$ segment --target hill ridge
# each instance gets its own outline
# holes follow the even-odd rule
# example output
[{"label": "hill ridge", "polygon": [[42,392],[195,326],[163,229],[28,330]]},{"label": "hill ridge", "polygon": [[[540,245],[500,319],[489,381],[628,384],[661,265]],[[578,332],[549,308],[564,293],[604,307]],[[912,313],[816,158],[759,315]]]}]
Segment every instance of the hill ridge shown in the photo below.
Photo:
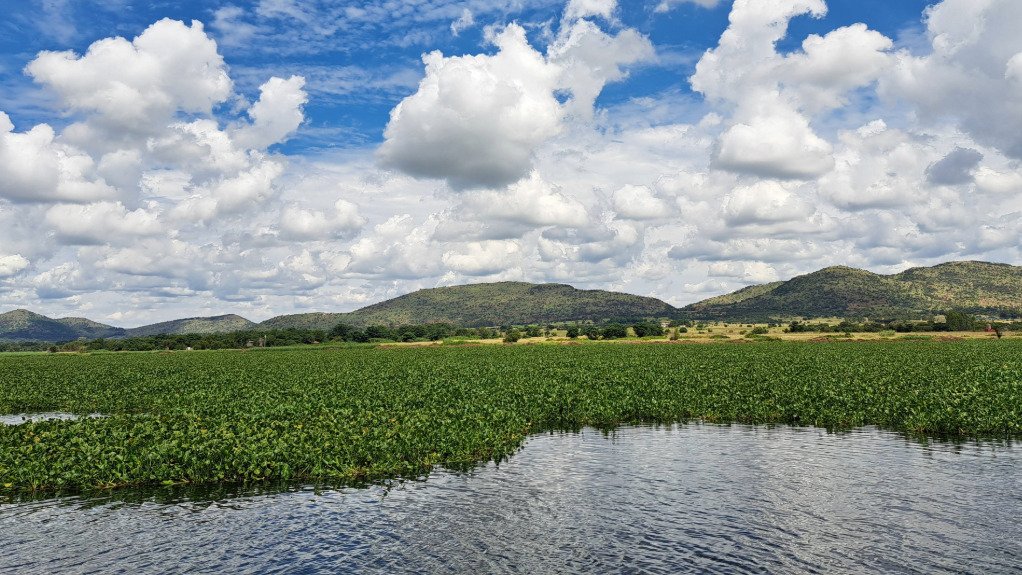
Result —
[{"label": "hill ridge", "polygon": [[[1007,264],[971,260],[946,262],[932,266],[913,267],[897,273],[883,274],[846,266],[831,266],[781,282],[747,287],[732,293],[705,300],[683,307],[681,312],[684,317],[704,319],[765,321],[789,318],[854,317],[877,319],[916,319],[957,309],[979,314],[1012,317],[1022,316],[1022,267]],[[739,297],[743,292],[753,293],[752,297]]]}]

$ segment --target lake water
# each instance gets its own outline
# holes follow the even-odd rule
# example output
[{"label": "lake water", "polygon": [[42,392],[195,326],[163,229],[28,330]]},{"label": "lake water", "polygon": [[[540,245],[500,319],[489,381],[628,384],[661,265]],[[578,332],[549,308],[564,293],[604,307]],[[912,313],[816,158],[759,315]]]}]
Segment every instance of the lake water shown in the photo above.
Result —
[{"label": "lake water", "polygon": [[607,435],[595,430],[535,436],[511,459],[467,472],[439,471],[422,480],[391,485],[318,491],[311,489],[259,494],[150,494],[127,492],[100,499],[69,498],[0,505],[0,573],[867,573],[1022,573],[1022,447],[995,443],[922,445],[873,428],[835,436],[819,429],[691,425],[658,428],[628,427]]}]

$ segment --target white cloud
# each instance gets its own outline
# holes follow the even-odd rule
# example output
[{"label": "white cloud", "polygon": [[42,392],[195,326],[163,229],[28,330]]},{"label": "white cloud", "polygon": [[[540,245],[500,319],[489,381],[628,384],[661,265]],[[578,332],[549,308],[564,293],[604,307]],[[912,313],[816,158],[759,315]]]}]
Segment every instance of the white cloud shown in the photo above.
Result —
[{"label": "white cloud", "polygon": [[9,278],[14,276],[20,273],[29,267],[30,261],[18,254],[0,256],[0,279]]},{"label": "white cloud", "polygon": [[613,36],[604,32],[593,22],[582,19],[566,25],[548,51],[548,60],[562,70],[558,85],[571,93],[572,97],[567,106],[568,112],[582,119],[592,119],[594,103],[606,84],[626,78],[625,67],[639,62],[651,60],[655,52],[648,38],[632,29],[626,29]]},{"label": "white cloud", "polygon": [[463,274],[474,276],[491,275],[513,267],[521,258],[521,247],[518,241],[495,241],[473,242],[466,244],[458,249],[445,252],[442,257],[443,263],[450,269]]},{"label": "white cloud", "polygon": [[691,79],[692,87],[712,100],[730,105],[734,111],[718,142],[716,167],[762,177],[810,180],[827,173],[834,165],[831,144],[816,134],[811,124],[814,115],[846,104],[845,97],[848,92],[873,83],[889,65],[892,41],[860,24],[837,29],[824,36],[811,35],[803,42],[801,51],[786,55],[777,52],[775,44],[786,36],[789,19],[805,14],[821,18],[828,10],[823,0],[775,0],[768,2],[737,0],[732,9],[729,26],[717,46],[702,56]]},{"label": "white cloud", "polygon": [[286,80],[274,77],[260,87],[260,99],[248,109],[248,114],[253,121],[251,125],[240,127],[234,135],[237,145],[251,149],[265,149],[272,145],[283,141],[298,129],[304,119],[302,107],[309,100],[304,90],[305,78],[298,76],[293,76]]},{"label": "white cloud", "polygon": [[758,284],[773,282],[779,280],[779,274],[773,266],[763,262],[744,262],[724,261],[709,264],[707,274],[712,277],[726,277],[735,278],[747,283]]},{"label": "white cloud", "polygon": [[115,197],[116,193],[96,172],[95,164],[91,157],[72,147],[56,142],[54,130],[47,124],[39,124],[27,132],[15,132],[13,124],[5,113],[0,112],[0,172],[4,173],[0,181],[0,197],[19,202],[74,201],[90,201]]},{"label": "white cloud", "polygon": [[562,110],[554,95],[559,69],[549,64],[542,55],[529,45],[523,28],[514,23],[492,38],[499,51],[493,55],[444,57],[439,51],[425,55],[426,75],[416,93],[402,101],[392,112],[379,153],[382,163],[418,177],[444,178],[455,188],[498,187],[510,184],[529,173],[536,146],[561,131]]},{"label": "white cloud", "polygon": [[92,114],[103,124],[126,133],[147,132],[161,128],[177,111],[210,115],[213,106],[226,100],[231,94],[232,84],[216,45],[205,33],[202,24],[196,21],[189,26],[179,21],[164,19],[152,25],[132,41],[121,38],[110,38],[93,43],[85,54],[80,56],[72,52],[42,52],[25,69],[35,80],[57,93],[65,107],[71,111]]},{"label": "white cloud", "polygon": [[[427,69],[417,92],[393,108],[378,155],[382,165],[417,177],[443,179],[455,189],[498,188],[512,184],[532,172],[537,148],[565,130],[566,115],[587,121],[592,118],[594,102],[607,83],[623,80],[626,66],[652,58],[654,52],[648,39],[630,28],[611,36],[583,17],[613,10],[614,2],[591,0],[570,6],[559,31],[545,55],[529,44],[524,27],[513,23],[497,33],[489,31],[489,39],[497,48],[498,53],[447,57],[436,51],[423,57]],[[558,100],[558,94],[572,95],[563,107]]]},{"label": "white cloud", "polygon": [[617,8],[617,0],[569,0],[564,16],[566,20],[575,20],[593,17],[600,17],[608,20],[612,19]]},{"label": "white cloud", "polygon": [[650,189],[644,186],[627,185],[615,191],[612,197],[613,206],[618,215],[624,218],[639,220],[660,219],[672,215],[672,211],[666,202],[654,195]]},{"label": "white cloud", "polygon": [[664,13],[669,11],[679,5],[689,3],[705,8],[714,8],[720,4],[722,0],[663,0],[655,7],[655,12],[660,13]]},{"label": "white cloud", "polygon": [[492,220],[508,221],[535,227],[540,226],[581,227],[588,223],[589,219],[585,206],[575,199],[567,196],[547,182],[537,172],[533,172],[530,176],[510,186],[504,191],[490,190],[468,194],[463,199],[463,205],[476,217]]},{"label": "white cloud", "polygon": [[997,195],[1022,194],[1022,171],[1015,170],[1006,172],[1002,172],[986,167],[982,167],[975,173],[975,179],[978,190],[986,194]]},{"label": "white cloud", "polygon": [[452,35],[459,36],[461,32],[472,27],[476,24],[472,11],[466,7],[462,11],[458,19],[451,23],[450,28]]},{"label": "white cloud", "polygon": [[814,209],[779,182],[768,180],[762,180],[751,185],[738,188],[726,197],[723,209],[726,221],[729,225],[738,226],[753,224],[765,224],[805,220],[813,213]]},{"label": "white cloud", "polygon": [[60,204],[50,207],[45,214],[45,220],[56,232],[59,240],[64,244],[81,245],[116,244],[138,237],[163,235],[166,231],[157,214],[141,208],[129,212],[121,202],[100,202],[86,205]]},{"label": "white cloud", "polygon": [[288,239],[300,241],[350,237],[359,231],[366,222],[365,218],[359,215],[358,207],[354,204],[345,200],[338,200],[335,204],[332,213],[303,209],[296,205],[287,205],[282,212],[279,226],[282,236]]},{"label": "white cloud", "polygon": [[951,118],[978,143],[995,147],[1003,153],[1016,159],[1022,159],[1022,92],[1019,88],[1019,56],[1022,52],[1022,37],[1018,33],[1018,24],[1022,19],[1022,4],[1014,0],[945,0],[928,8],[926,12],[927,37],[932,51],[919,57],[906,51],[899,52],[897,65],[882,82],[882,90],[887,96],[912,103],[926,122],[938,122]]},{"label": "white cloud", "polygon": [[[721,135],[715,165],[722,169],[764,177],[791,179],[812,179],[828,172],[833,168],[832,146],[813,132],[807,118],[783,105],[772,108],[746,112],[744,121],[737,121]],[[770,104],[771,94],[762,104]]]}]

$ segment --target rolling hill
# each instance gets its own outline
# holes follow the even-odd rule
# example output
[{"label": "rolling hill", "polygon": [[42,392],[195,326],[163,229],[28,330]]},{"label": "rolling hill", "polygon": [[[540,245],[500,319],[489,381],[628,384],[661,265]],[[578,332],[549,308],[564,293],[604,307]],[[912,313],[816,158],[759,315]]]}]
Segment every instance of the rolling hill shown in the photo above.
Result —
[{"label": "rolling hill", "polygon": [[827,268],[786,281],[745,288],[734,293],[705,300],[682,308],[682,316],[700,319],[763,321],[771,319],[836,317],[861,318],[920,318],[954,309],[980,314],[1010,317],[1022,315],[1022,267],[984,262],[950,262],[930,267],[913,268],[897,274],[882,275],[859,269],[840,266]]},{"label": "rolling hill", "polygon": [[238,315],[231,314],[219,316],[187,318],[159,323],[126,330],[126,337],[140,337],[165,334],[200,334],[227,333],[254,329],[259,325]]},{"label": "rolling hill", "polygon": [[418,324],[444,322],[466,327],[533,324],[574,321],[621,321],[657,318],[742,321],[762,321],[831,317],[883,319],[920,319],[953,309],[991,316],[1022,317],[1022,267],[984,262],[952,262],[929,267],[912,268],[898,274],[883,275],[844,266],[830,267],[785,281],[752,286],[678,309],[658,299],[602,290],[580,290],[564,284],[535,284],[519,282],[484,283],[421,290],[346,313],[311,313],[279,316],[258,324],[236,315],[188,318],[128,329],[118,328],[82,318],[53,319],[23,309],[0,314],[0,341],[55,341],[194,333],[205,334],[261,329],[330,329],[341,322],[356,326]]},{"label": "rolling hill", "polygon": [[355,326],[416,324],[445,322],[467,327],[518,324],[543,324],[553,322],[581,320],[599,321],[670,317],[677,313],[677,309],[659,299],[601,290],[580,290],[564,284],[535,284],[519,282],[499,282],[424,289],[344,314],[305,314],[281,316],[262,322],[261,327],[274,328],[298,327],[302,328],[329,329],[341,321]]},{"label": "rolling hill", "polygon": [[83,318],[73,318],[53,319],[24,309],[20,309],[0,314],[0,340],[13,341],[67,341],[77,339],[82,337],[91,339],[98,338],[123,336],[125,330],[111,326],[102,324]]}]

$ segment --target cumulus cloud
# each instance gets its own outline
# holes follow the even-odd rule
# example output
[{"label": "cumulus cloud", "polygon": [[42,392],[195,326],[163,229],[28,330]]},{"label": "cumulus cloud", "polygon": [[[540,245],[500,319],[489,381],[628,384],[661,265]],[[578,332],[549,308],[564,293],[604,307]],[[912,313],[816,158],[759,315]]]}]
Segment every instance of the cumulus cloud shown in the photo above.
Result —
[{"label": "cumulus cloud", "polygon": [[97,174],[95,163],[91,157],[77,149],[55,141],[55,131],[47,124],[37,125],[27,132],[14,132],[14,127],[6,113],[0,112],[0,172],[4,173],[0,181],[0,196],[16,202],[89,201],[115,197],[117,192]]},{"label": "cumulus cloud", "polygon": [[612,18],[617,7],[617,0],[569,0],[568,4],[565,11],[565,19],[570,20],[575,20],[592,17],[601,17],[608,20]]},{"label": "cumulus cloud", "polygon": [[165,19],[153,24],[131,42],[120,37],[101,40],[92,44],[84,55],[79,56],[73,52],[42,52],[25,69],[33,79],[56,93],[69,111],[92,114],[105,125],[117,128],[121,134],[160,129],[177,111],[210,115],[213,106],[226,100],[232,93],[232,84],[215,42],[206,35],[202,23],[193,20],[190,26],[175,20]]},{"label": "cumulus cloud", "polygon": [[140,208],[129,212],[121,202],[100,202],[86,205],[60,204],[50,207],[45,214],[45,222],[52,227],[62,243],[74,245],[91,245],[120,243],[138,237],[163,235],[166,231],[156,213]]},{"label": "cumulus cloud", "polygon": [[521,257],[521,247],[518,241],[511,240],[509,241],[495,241],[473,242],[466,244],[458,249],[445,252],[442,257],[443,263],[451,270],[471,276],[491,275],[513,267]]},{"label": "cumulus cloud", "polygon": [[764,180],[751,185],[738,188],[726,197],[723,209],[726,223],[736,226],[754,224],[766,224],[806,219],[814,211],[811,206],[793,193],[780,182],[768,180]]},{"label": "cumulus cloud", "polygon": [[29,267],[31,262],[19,254],[5,255],[0,256],[0,279],[12,277],[20,273]]},{"label": "cumulus cloud", "polygon": [[824,16],[828,10],[823,0],[791,0],[772,2],[737,0],[732,9],[729,26],[714,49],[707,51],[698,63],[691,81],[693,88],[712,100],[730,104],[734,111],[717,144],[716,167],[762,177],[806,180],[821,176],[833,168],[832,145],[814,132],[811,123],[813,115],[845,104],[845,96],[849,91],[875,82],[879,73],[887,67],[893,42],[861,24],[840,28],[823,36],[811,35],[802,43],[802,50],[785,56],[777,52],[776,43],[786,36],[789,19],[799,15]]},{"label": "cumulus cloud", "polygon": [[346,200],[337,200],[331,213],[313,210],[307,210],[293,204],[286,206],[282,212],[279,228],[282,236],[287,239],[298,240],[322,240],[336,238],[350,237],[359,231],[366,222],[365,218],[359,215],[358,206]]},{"label": "cumulus cloud", "polygon": [[[497,47],[497,53],[447,57],[437,51],[424,55],[425,75],[416,92],[393,109],[378,154],[381,164],[417,177],[443,179],[455,189],[497,188],[509,185],[530,174],[538,147],[563,131],[566,114],[591,120],[594,101],[607,83],[624,79],[626,66],[652,57],[653,49],[647,38],[630,28],[610,36],[585,17],[611,14],[617,2],[602,0],[577,0],[568,6],[559,32],[545,55],[529,44],[524,27],[512,23],[499,32],[489,32],[489,39]],[[570,99],[563,106],[557,96],[570,93]]]},{"label": "cumulus cloud", "polygon": [[524,28],[513,23],[492,38],[499,51],[493,55],[444,57],[439,51],[425,55],[426,74],[416,93],[402,101],[393,111],[378,153],[383,164],[419,177],[447,179],[454,188],[498,187],[510,184],[529,173],[535,147],[561,130],[562,109],[554,94],[559,71],[528,43]]},{"label": "cumulus cloud", "polygon": [[589,221],[588,213],[584,205],[577,200],[566,195],[543,179],[540,173],[533,171],[528,178],[523,179],[504,190],[489,190],[468,195],[463,200],[463,206],[473,215],[479,218],[512,222],[532,227],[551,226],[570,227],[584,227]]},{"label": "cumulus cloud", "polygon": [[594,103],[606,84],[619,81],[626,77],[625,68],[630,65],[651,59],[655,53],[649,39],[633,29],[625,29],[614,35],[607,34],[591,21],[580,18],[562,30],[555,42],[549,47],[548,56],[550,62],[560,68],[559,87],[571,93],[571,99],[567,105],[567,112],[583,119],[591,119]]},{"label": "cumulus cloud", "polygon": [[648,187],[642,186],[627,185],[616,190],[612,196],[612,204],[618,215],[624,218],[639,220],[644,220],[664,218],[672,214],[671,209],[665,201],[655,196]]},{"label": "cumulus cloud", "polygon": [[1022,39],[1017,32],[1017,23],[1022,20],[1022,5],[1012,0],[985,0],[981,2],[966,0],[945,0],[928,8],[926,12],[926,32],[931,48],[931,53],[918,56],[906,51],[899,53],[897,65],[882,81],[882,90],[887,96],[908,101],[929,121],[939,121],[949,116],[978,143],[995,147],[1003,153],[1017,159],[1022,158],[1022,92],[1019,88],[1019,64],[1022,51]]},{"label": "cumulus cloud", "polygon": [[264,149],[285,139],[296,131],[304,119],[302,107],[309,100],[304,90],[305,78],[298,76],[293,76],[286,80],[274,77],[261,86],[259,100],[249,108],[247,113],[252,120],[252,124],[241,127],[234,135],[237,144],[248,149]]}]

